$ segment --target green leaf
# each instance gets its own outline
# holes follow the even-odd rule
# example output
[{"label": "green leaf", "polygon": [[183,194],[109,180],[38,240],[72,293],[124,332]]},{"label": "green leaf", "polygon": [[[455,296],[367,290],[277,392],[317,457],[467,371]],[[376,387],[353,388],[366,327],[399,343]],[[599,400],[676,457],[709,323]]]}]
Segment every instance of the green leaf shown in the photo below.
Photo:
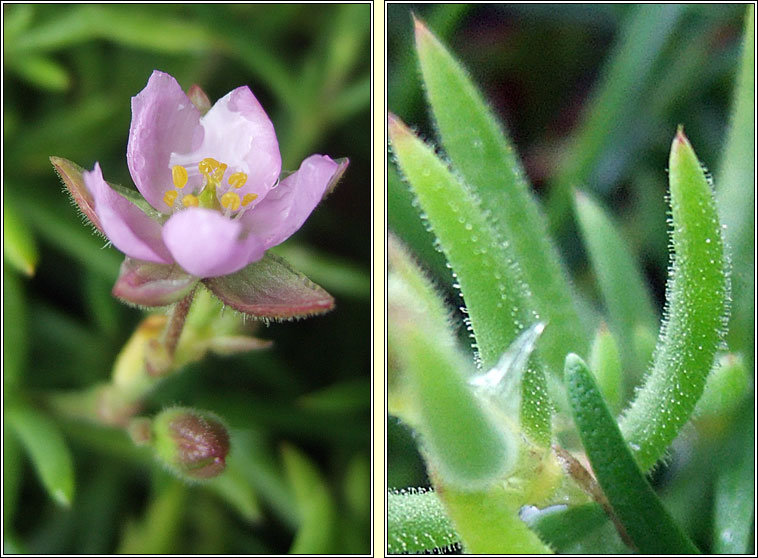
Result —
[{"label": "green leaf", "polygon": [[576,190],[574,201],[580,230],[601,290],[611,325],[616,337],[621,343],[623,362],[631,380],[641,377],[647,362],[637,360],[634,347],[634,332],[637,325],[654,330],[658,321],[657,313],[641,269],[627,242],[623,239],[618,228],[600,206],[586,194]]},{"label": "green leaf", "polygon": [[8,67],[29,83],[40,88],[56,92],[61,92],[65,91],[70,87],[71,81],[71,77],[65,68],[50,58],[43,56],[31,54],[13,59]]},{"label": "green leaf", "polygon": [[722,233],[711,188],[691,146],[680,128],[673,142],[669,163],[669,173],[673,228],[672,243],[674,253],[666,295],[667,309],[655,353],[652,369],[630,408],[626,410],[620,422],[621,430],[629,443],[641,468],[647,470],[654,465],[690,417],[703,390],[725,330],[729,292],[727,268]]},{"label": "green leaf", "polygon": [[598,528],[607,522],[607,517],[601,506],[595,503],[590,503],[572,507],[554,506],[541,510],[534,508],[527,508],[527,513],[522,512],[522,517],[531,528],[545,541],[558,552],[564,552],[569,546],[582,540],[590,532]]},{"label": "green leaf", "polygon": [[755,507],[755,456],[754,452],[755,436],[755,406],[749,403],[743,406],[743,411],[735,424],[736,434],[727,446],[723,455],[727,458],[727,466],[719,468],[714,489],[713,552],[719,554],[748,554],[753,539]]},{"label": "green leaf", "polygon": [[387,496],[387,554],[396,554],[420,553],[438,548],[443,549],[460,542],[459,538],[446,514],[443,506],[434,491],[422,489],[409,489],[396,492],[391,490]]},{"label": "green leaf", "polygon": [[413,201],[414,197],[412,191],[403,183],[395,166],[389,165],[387,171],[387,222],[388,230],[397,235],[409,248],[423,264],[425,268],[434,274],[436,280],[447,287],[450,283],[450,272],[446,265],[445,257],[438,251],[434,249],[435,235],[425,227],[419,212]]},{"label": "green leaf", "polygon": [[584,447],[598,481],[614,511],[629,537],[643,554],[692,554],[700,552],[672,519],[637,465],[587,366],[577,355],[571,354],[566,359],[565,371],[568,394],[576,424]]},{"label": "green leaf", "polygon": [[456,340],[449,328],[444,304],[431,285],[396,242],[390,241],[389,259],[391,272],[388,277],[388,350],[400,377],[389,376],[390,412],[397,414],[420,432],[423,437],[429,468],[437,472],[447,485],[482,488],[507,472],[515,456],[513,443],[497,425],[466,383],[465,376],[473,367],[456,347]]},{"label": "green leaf", "polygon": [[614,415],[620,411],[622,403],[622,368],[617,345],[615,339],[603,322],[597,332],[590,352],[590,367],[595,376],[596,380],[605,399]]},{"label": "green leaf", "polygon": [[[262,519],[263,515],[257,493],[251,483],[244,470],[243,460],[238,457],[233,450],[229,455],[226,462],[226,469],[223,474],[206,482],[202,486],[215,493],[239,513],[239,515],[247,521],[253,523],[258,522]],[[234,447],[234,441],[232,437],[232,447]]]},{"label": "green leaf", "polygon": [[520,503],[519,496],[508,492],[501,483],[485,491],[463,491],[445,486],[437,486],[437,493],[444,503],[446,510],[462,540],[464,552],[474,554],[551,554],[552,550],[527,525],[519,516]]},{"label": "green leaf", "polygon": [[25,287],[19,277],[6,267],[3,271],[3,287],[2,291],[3,311],[3,319],[12,326],[4,328],[3,335],[3,363],[2,378],[4,390],[4,403],[8,404],[12,399],[15,391],[27,370],[26,366],[29,342],[27,298],[25,292]]},{"label": "green leaf", "polygon": [[40,480],[50,496],[58,503],[67,507],[71,504],[74,492],[74,477],[72,457],[62,435],[56,425],[44,415],[29,407],[19,405],[15,405],[6,411],[6,417],[22,444],[34,466]]},{"label": "green leaf", "polygon": [[539,320],[520,270],[514,260],[513,255],[499,239],[472,192],[455,177],[429,146],[420,140],[394,115],[389,116],[389,135],[398,164],[417,197],[419,205],[457,277],[466,305],[482,366],[486,369],[492,367],[522,329]]},{"label": "green leaf", "polygon": [[206,279],[203,282],[216,296],[229,306],[252,317],[267,320],[281,320],[306,317],[324,313],[334,308],[334,299],[325,290],[291,267],[282,259],[269,252],[258,262],[249,265],[238,272],[225,276]]},{"label": "green leaf", "polygon": [[3,509],[3,527],[6,533],[13,530],[13,522],[21,490],[22,473],[23,469],[22,464],[22,451],[18,439],[10,429],[8,424],[4,423],[2,426],[3,431],[2,446],[3,478],[3,489],[2,493]]},{"label": "green leaf", "polygon": [[117,554],[166,554],[176,547],[180,534],[179,527],[182,523],[187,504],[187,491],[181,482],[172,478],[156,488],[156,493],[150,498],[148,507],[140,520],[128,523],[117,550]]},{"label": "green leaf", "polygon": [[685,8],[684,5],[643,5],[634,6],[620,31],[618,41],[602,72],[602,76],[585,108],[581,122],[562,158],[559,172],[552,181],[547,206],[552,231],[557,231],[570,210],[570,190],[582,184],[595,183],[591,176],[606,146],[610,145],[609,137],[627,128],[643,98],[641,94],[652,73],[655,65]]},{"label": "green leaf", "polygon": [[731,120],[717,176],[717,198],[720,217],[725,226],[724,237],[730,252],[733,268],[732,279],[733,311],[727,340],[731,349],[749,355],[753,354],[754,344],[754,245],[755,153],[754,127],[755,113],[755,24],[755,5],[747,5],[743,53],[734,94]]},{"label": "green leaf", "polygon": [[327,485],[315,465],[299,450],[290,445],[284,445],[282,454],[287,477],[292,488],[299,516],[299,523],[298,530],[289,552],[293,554],[329,554],[333,549],[335,529],[336,511]]},{"label": "green leaf", "polygon": [[415,20],[416,43],[426,91],[446,154],[470,190],[500,241],[507,243],[523,274],[523,280],[531,291],[534,307],[541,319],[550,324],[541,341],[541,352],[550,368],[559,374],[566,354],[571,351],[582,352],[588,347],[588,336],[581,325],[568,280],[556,250],[548,236],[546,222],[531,191],[515,149],[463,68],[421,21]]},{"label": "green leaf", "polygon": [[11,264],[14,268],[28,276],[33,276],[39,259],[39,252],[33,234],[24,220],[18,215],[13,206],[8,200],[4,200],[3,213],[3,254],[6,261]]}]

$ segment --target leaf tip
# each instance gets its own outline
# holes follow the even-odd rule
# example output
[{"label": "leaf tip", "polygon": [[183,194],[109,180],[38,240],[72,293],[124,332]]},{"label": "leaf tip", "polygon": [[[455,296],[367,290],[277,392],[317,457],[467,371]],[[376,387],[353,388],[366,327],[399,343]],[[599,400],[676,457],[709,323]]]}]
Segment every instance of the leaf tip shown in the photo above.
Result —
[{"label": "leaf tip", "polygon": [[388,114],[388,131],[391,141],[393,142],[409,134],[409,130],[399,117],[390,112]]}]

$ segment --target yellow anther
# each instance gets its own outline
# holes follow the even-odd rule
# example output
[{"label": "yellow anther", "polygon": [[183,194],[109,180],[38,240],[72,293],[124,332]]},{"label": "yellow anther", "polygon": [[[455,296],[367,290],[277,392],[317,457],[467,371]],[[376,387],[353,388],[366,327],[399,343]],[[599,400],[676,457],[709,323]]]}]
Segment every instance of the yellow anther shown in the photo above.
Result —
[{"label": "yellow anther", "polygon": [[172,176],[173,182],[176,187],[180,189],[185,187],[188,181],[188,174],[187,170],[183,167],[178,165],[172,166]]},{"label": "yellow anther", "polygon": [[164,195],[163,200],[166,205],[170,207],[173,207],[174,203],[176,200],[178,196],[178,192],[175,190],[168,190]]},{"label": "yellow anther", "polygon": [[236,188],[240,188],[246,183],[247,179],[247,175],[242,172],[236,172],[231,175],[228,180],[228,183],[232,186]]},{"label": "yellow anther", "polygon": [[204,158],[198,165],[199,171],[210,181],[219,183],[229,165],[220,162],[212,158]]},{"label": "yellow anther", "polygon": [[206,176],[210,178],[210,174],[215,174],[216,169],[220,166],[220,163],[216,160],[212,158],[205,158],[198,164],[198,168],[201,173]]},{"label": "yellow anther", "polygon": [[187,195],[182,198],[182,203],[184,207],[199,207],[199,198],[191,193]]},{"label": "yellow anther", "polygon": [[222,206],[233,211],[239,210],[241,204],[239,195],[233,192],[227,192],[221,196],[220,201]]},{"label": "yellow anther", "polygon": [[258,195],[252,193],[248,193],[247,195],[246,193],[242,200],[242,205],[244,206],[249,204],[256,199],[257,199]]}]

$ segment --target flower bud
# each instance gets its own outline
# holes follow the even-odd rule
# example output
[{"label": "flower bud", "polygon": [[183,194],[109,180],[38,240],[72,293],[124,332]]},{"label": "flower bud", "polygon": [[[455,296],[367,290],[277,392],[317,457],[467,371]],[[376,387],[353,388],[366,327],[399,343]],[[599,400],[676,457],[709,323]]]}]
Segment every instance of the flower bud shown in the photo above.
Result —
[{"label": "flower bud", "polygon": [[230,448],[229,435],[220,418],[212,413],[184,407],[173,407],[163,411],[154,419],[152,427],[153,435],[153,446],[157,457],[179,476],[191,480],[199,480],[212,478],[222,473],[225,467],[225,460]]}]

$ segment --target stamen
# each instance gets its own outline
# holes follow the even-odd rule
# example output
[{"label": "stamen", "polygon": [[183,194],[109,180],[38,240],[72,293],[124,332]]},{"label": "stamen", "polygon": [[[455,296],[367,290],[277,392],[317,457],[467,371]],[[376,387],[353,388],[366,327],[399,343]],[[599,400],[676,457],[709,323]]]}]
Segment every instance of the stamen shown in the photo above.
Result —
[{"label": "stamen", "polygon": [[242,200],[242,205],[244,206],[249,204],[256,199],[257,199],[258,195],[253,193],[248,193],[247,195],[246,193]]},{"label": "stamen", "polygon": [[241,188],[246,183],[247,179],[247,174],[240,172],[236,172],[229,177],[228,182],[230,185],[236,188]]},{"label": "stamen", "polygon": [[174,203],[176,200],[178,196],[178,192],[175,190],[168,190],[164,195],[163,200],[166,205],[170,207],[173,207]]},{"label": "stamen", "polygon": [[187,170],[183,167],[179,165],[172,166],[172,177],[174,185],[178,188],[181,189],[185,187],[188,181],[188,174]]},{"label": "stamen", "polygon": [[215,174],[216,169],[220,166],[220,163],[216,160],[212,158],[204,158],[198,165],[199,171],[209,179],[213,178],[212,174],[216,175]]},{"label": "stamen", "polygon": [[199,207],[199,198],[192,194],[188,194],[182,198],[182,203],[184,207]]},{"label": "stamen", "polygon": [[241,204],[239,195],[233,192],[227,192],[221,196],[220,201],[222,206],[233,211],[239,210]]}]

